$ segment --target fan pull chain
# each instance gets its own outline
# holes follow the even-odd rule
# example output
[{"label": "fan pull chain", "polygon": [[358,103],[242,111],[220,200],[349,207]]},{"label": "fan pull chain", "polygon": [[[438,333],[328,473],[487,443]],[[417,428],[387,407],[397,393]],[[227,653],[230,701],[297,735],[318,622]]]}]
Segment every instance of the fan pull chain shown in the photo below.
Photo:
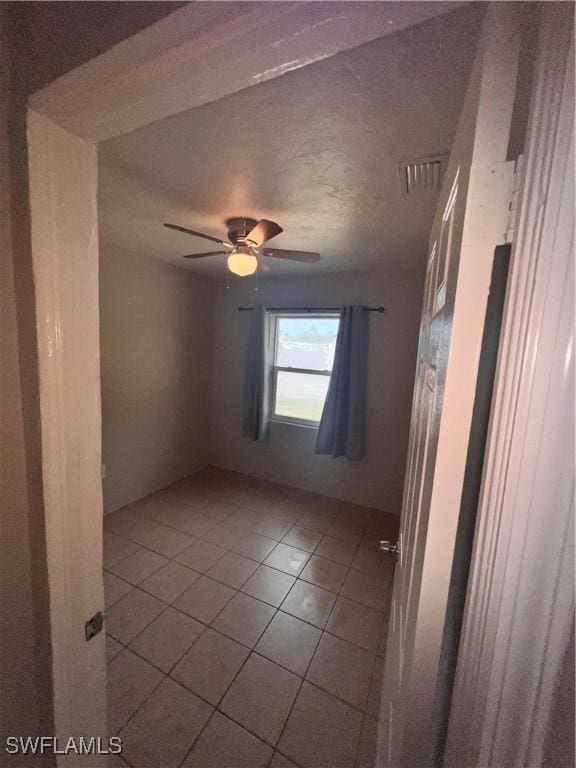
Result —
[{"label": "fan pull chain", "polygon": [[259,273],[261,264],[260,262],[259,255],[256,255],[257,265],[256,271],[255,272],[255,276],[254,293],[258,293],[259,287]]}]

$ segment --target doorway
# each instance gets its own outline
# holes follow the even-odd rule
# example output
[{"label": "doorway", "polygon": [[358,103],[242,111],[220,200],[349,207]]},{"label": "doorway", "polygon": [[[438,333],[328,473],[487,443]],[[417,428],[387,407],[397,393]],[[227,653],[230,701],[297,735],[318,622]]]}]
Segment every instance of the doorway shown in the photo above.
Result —
[{"label": "doorway", "polygon": [[[103,83],[100,61],[94,67],[34,97],[29,118],[33,247],[37,289],[37,316],[47,320],[39,328],[45,498],[47,517],[48,568],[52,599],[56,731],[60,733],[102,732],[104,717],[103,677],[104,653],[102,637],[86,643],[79,627],[102,607],[101,554],[99,525],[101,506],[99,445],[92,444],[99,427],[98,359],[88,353],[97,349],[97,313],[95,171],[96,156],[94,142],[107,136],[113,121],[118,120],[112,133],[127,130],[143,115],[138,109],[126,110],[126,83],[108,85],[101,91],[103,107],[88,103],[93,94],[84,77]],[[155,110],[166,109],[167,78],[165,70],[157,79],[147,77],[152,91],[156,90]],[[185,24],[166,26],[167,41],[176,42]],[[80,99],[77,111],[70,107],[69,89],[78,88],[85,100]],[[120,71],[126,64],[126,50],[114,54],[113,61]],[[89,702],[82,694],[88,684],[93,692]]]}]

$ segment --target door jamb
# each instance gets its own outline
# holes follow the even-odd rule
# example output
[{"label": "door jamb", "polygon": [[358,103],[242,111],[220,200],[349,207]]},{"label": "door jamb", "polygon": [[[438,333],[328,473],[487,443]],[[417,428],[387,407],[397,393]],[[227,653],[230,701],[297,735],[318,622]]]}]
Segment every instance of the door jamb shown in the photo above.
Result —
[{"label": "door jamb", "polygon": [[574,60],[572,16],[570,6],[543,4],[525,160],[526,167],[521,194],[517,235],[513,248],[511,267],[476,530],[444,765],[544,765],[545,744],[558,676],[567,649],[574,612],[574,531],[573,527],[574,403]]}]

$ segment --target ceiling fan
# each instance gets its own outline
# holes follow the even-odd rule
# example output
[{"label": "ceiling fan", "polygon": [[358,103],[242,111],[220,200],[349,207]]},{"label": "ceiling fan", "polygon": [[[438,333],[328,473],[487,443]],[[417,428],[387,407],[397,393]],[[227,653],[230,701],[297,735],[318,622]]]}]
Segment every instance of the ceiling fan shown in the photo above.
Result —
[{"label": "ceiling fan", "polygon": [[256,220],[242,217],[226,219],[228,241],[174,224],[165,223],[164,226],[171,229],[215,242],[225,249],[216,251],[186,255],[182,258],[202,258],[217,255],[227,255],[227,264],[230,271],[242,277],[253,274],[258,268],[258,256],[310,263],[317,262],[321,258],[319,253],[269,248],[262,248],[263,245],[283,231],[281,227],[276,223],[266,219]]}]

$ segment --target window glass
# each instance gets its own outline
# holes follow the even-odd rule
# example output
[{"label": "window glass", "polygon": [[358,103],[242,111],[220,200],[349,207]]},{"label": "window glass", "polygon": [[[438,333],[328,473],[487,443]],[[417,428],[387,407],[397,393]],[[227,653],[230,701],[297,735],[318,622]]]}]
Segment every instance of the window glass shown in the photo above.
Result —
[{"label": "window glass", "polygon": [[329,376],[310,373],[301,373],[279,370],[277,374],[276,393],[276,404],[275,411],[276,415],[292,419],[319,422],[321,417],[330,379]]},{"label": "window glass", "polygon": [[274,392],[273,415],[284,421],[319,423],[331,376],[340,317],[326,314],[322,315],[274,316],[272,320],[275,324]]},{"label": "window glass", "polygon": [[339,317],[300,317],[278,317],[276,362],[276,366],[305,369],[331,371],[332,369],[339,322]]}]

